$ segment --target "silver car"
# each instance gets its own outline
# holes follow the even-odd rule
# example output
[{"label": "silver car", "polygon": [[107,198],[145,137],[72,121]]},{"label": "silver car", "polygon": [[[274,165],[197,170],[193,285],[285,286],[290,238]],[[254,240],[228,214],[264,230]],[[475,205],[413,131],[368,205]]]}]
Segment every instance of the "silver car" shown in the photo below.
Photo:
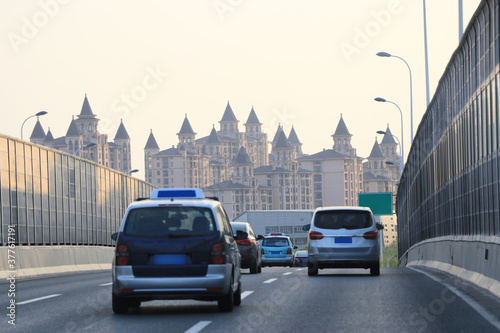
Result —
[{"label": "silver car", "polygon": [[132,203],[127,209],[119,232],[111,237],[117,241],[112,270],[112,308],[115,313],[126,313],[130,307],[139,307],[141,302],[159,299],[191,299],[211,301],[218,301],[219,311],[232,311],[234,306],[241,303],[240,253],[227,216],[220,202],[205,197],[200,189],[159,189],[153,191],[150,199]]},{"label": "silver car", "polygon": [[380,241],[379,230],[383,230],[383,225],[375,222],[373,214],[369,208],[359,207],[324,207],[315,209],[310,226],[304,229],[309,229],[308,246],[308,276],[316,276],[319,269],[330,268],[369,268],[371,275],[380,275]]}]

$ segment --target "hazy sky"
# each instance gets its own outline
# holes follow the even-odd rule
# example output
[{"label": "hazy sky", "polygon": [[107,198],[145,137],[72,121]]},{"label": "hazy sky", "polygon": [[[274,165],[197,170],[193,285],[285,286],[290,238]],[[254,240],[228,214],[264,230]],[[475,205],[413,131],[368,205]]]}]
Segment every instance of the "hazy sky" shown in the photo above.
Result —
[{"label": "hazy sky", "polygon": [[[66,134],[73,115],[79,115],[86,93],[93,111],[100,120],[100,131],[113,140],[121,118],[132,140],[133,167],[142,171],[133,175],[144,180],[143,150],[151,129],[162,151],[178,143],[177,136],[186,113],[198,139],[209,134],[214,124],[218,128],[228,99],[243,131],[252,105],[271,140],[279,124],[283,125],[286,135],[294,127],[306,153],[312,154],[333,147],[332,135],[342,114],[359,156],[368,157],[375,141],[377,130],[385,130],[389,122],[392,133],[401,139],[400,113],[395,105],[372,101],[376,97],[382,97],[399,105],[403,112],[405,154],[410,151],[410,81],[407,66],[400,59],[376,57],[376,52],[385,51],[404,58],[412,68],[414,133],[426,108],[423,15],[423,0],[354,0],[350,1],[242,0],[80,0],[51,0],[29,1],[0,0],[0,82],[2,117],[0,133],[20,138],[23,120],[41,110],[49,111],[40,120],[46,132],[50,129],[56,138]],[[431,99],[441,75],[458,44],[458,0],[426,0]],[[465,30],[480,0],[463,0]],[[28,139],[37,120],[33,117],[24,124],[23,139]]]}]

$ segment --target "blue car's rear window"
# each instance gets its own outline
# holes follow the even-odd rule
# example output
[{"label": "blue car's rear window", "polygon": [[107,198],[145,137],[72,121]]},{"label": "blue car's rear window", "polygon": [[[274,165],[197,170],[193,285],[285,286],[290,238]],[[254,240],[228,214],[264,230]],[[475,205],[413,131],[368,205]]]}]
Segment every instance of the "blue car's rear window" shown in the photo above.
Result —
[{"label": "blue car's rear window", "polygon": [[267,237],[265,238],[264,238],[262,242],[262,246],[271,247],[286,247],[290,245],[289,242],[289,240],[287,238]]},{"label": "blue car's rear window", "polygon": [[210,209],[202,207],[174,207],[155,207],[137,208],[130,211],[127,217],[124,228],[124,233],[129,236],[143,237],[148,238],[174,238],[202,236],[211,234],[216,230],[213,215]]}]

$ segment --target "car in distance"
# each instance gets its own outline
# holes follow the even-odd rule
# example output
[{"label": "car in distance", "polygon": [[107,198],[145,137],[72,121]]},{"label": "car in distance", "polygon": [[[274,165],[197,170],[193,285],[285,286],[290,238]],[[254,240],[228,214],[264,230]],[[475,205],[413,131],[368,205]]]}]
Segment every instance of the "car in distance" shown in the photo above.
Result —
[{"label": "car in distance", "polygon": [[256,236],[251,226],[248,222],[230,222],[233,232],[233,236],[238,238],[237,242],[239,250],[241,257],[241,268],[249,268],[251,274],[260,273],[262,268],[261,255],[261,249],[260,240],[263,236]]},{"label": "car in distance", "polygon": [[294,249],[297,249],[297,246],[293,246],[290,238],[282,233],[272,233],[268,236],[264,237],[261,244],[262,250],[262,266],[287,266],[292,267],[294,264]]},{"label": "car in distance", "polygon": [[358,207],[325,207],[315,209],[309,229],[308,242],[308,276],[316,276],[319,269],[332,268],[361,268],[370,269],[370,274],[376,276],[380,275],[380,254],[379,230],[383,230],[383,225],[375,222],[370,208]]},{"label": "car in distance", "polygon": [[126,313],[130,307],[139,307],[141,302],[160,299],[191,299],[211,301],[217,301],[219,310],[226,312],[233,310],[234,305],[241,305],[241,295],[240,256],[228,218],[220,202],[205,197],[200,189],[155,189],[149,199],[133,202],[128,206],[119,231],[111,237],[116,241],[115,255],[112,265],[112,309],[116,314]]},{"label": "car in distance", "polygon": [[295,253],[294,262],[294,266],[299,267],[307,267],[308,265],[308,251],[306,250],[302,250],[300,251],[296,251]]}]

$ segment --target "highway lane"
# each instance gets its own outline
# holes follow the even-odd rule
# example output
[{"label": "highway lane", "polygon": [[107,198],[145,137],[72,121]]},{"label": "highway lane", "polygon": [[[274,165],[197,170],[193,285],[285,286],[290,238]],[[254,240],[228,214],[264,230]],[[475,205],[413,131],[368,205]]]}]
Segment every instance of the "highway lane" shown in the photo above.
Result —
[{"label": "highway lane", "polygon": [[[218,313],[216,302],[178,301],[162,301],[146,302],[126,315],[113,315],[111,308],[111,272],[69,275],[29,280],[16,281],[16,329],[21,332],[132,332],[137,331],[166,332],[448,332],[495,332],[499,330],[476,311],[484,311],[481,307],[475,310],[460,297],[439,282],[443,277],[433,275],[434,279],[418,271],[406,268],[383,268],[379,277],[373,277],[365,270],[321,270],[317,277],[308,277],[306,269],[277,267],[263,269],[262,274],[252,275],[243,270],[243,302],[231,313]],[[0,298],[4,314],[0,329],[9,328],[7,313],[8,298],[7,294],[8,284],[2,282]],[[489,303],[490,314],[496,310],[497,303]],[[500,316],[498,312],[490,320],[499,322]],[[456,291],[460,292],[460,286],[455,285]]]}]

